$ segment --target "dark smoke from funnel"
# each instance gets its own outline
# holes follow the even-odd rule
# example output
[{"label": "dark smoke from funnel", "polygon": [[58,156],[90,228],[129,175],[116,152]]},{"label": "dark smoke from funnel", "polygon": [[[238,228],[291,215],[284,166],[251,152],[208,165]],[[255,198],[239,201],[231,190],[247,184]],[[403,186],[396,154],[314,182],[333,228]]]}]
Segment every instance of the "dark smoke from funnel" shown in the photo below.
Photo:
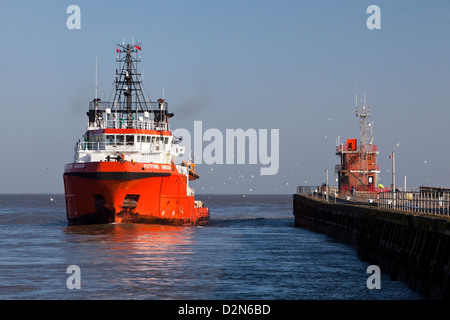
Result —
[{"label": "dark smoke from funnel", "polygon": [[80,84],[76,89],[71,100],[72,113],[77,116],[80,116],[85,115],[87,107],[89,103],[93,98],[93,95],[86,86]]},{"label": "dark smoke from funnel", "polygon": [[209,94],[207,89],[204,86],[202,89],[196,90],[199,92],[193,97],[191,97],[183,101],[178,105],[174,111],[175,115],[178,119],[187,119],[192,120],[190,119],[197,118],[206,109],[209,102]]}]

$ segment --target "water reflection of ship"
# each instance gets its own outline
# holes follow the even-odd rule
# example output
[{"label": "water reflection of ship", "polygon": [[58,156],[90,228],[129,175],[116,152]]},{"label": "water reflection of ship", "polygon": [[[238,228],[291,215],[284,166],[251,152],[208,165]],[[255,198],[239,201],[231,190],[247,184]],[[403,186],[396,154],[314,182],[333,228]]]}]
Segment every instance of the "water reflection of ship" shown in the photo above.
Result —
[{"label": "water reflection of ship", "polygon": [[192,232],[190,228],[180,228],[176,226],[152,224],[122,224],[114,223],[110,224],[81,226],[71,226],[66,229],[67,234],[78,236],[82,236],[94,242],[101,236],[101,242],[130,244],[130,249],[144,245],[150,247],[159,247],[175,245],[184,245],[189,244]]},{"label": "water reflection of ship", "polygon": [[70,242],[77,242],[77,237],[82,237],[84,243],[88,240],[90,248],[93,248],[98,259],[108,263],[113,263],[118,271],[127,273],[133,271],[137,271],[141,273],[129,276],[134,280],[144,277],[149,279],[155,276],[155,272],[161,272],[160,268],[174,266],[180,266],[185,264],[186,254],[193,253],[188,248],[192,245],[194,229],[188,228],[182,228],[175,226],[151,224],[104,224],[102,225],[76,226],[69,226],[66,230],[66,234],[71,237]]},{"label": "water reflection of ship", "polygon": [[111,234],[111,240],[117,242],[123,242],[131,244],[140,251],[144,246],[146,251],[151,248],[160,248],[181,245],[185,245],[191,243],[191,229],[181,228],[175,226],[163,225],[141,224],[114,224]]}]

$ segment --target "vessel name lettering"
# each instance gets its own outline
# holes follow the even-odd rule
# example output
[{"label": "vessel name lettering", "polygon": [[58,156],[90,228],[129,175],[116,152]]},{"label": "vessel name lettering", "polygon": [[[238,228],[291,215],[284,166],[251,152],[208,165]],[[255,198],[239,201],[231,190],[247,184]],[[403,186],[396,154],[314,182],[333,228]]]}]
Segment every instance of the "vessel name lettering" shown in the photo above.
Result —
[{"label": "vessel name lettering", "polygon": [[161,169],[166,170],[171,170],[171,166],[169,165],[161,165]]},{"label": "vessel name lettering", "polygon": [[149,169],[147,168],[154,169],[160,169],[159,165],[157,164],[144,164],[144,168]]}]

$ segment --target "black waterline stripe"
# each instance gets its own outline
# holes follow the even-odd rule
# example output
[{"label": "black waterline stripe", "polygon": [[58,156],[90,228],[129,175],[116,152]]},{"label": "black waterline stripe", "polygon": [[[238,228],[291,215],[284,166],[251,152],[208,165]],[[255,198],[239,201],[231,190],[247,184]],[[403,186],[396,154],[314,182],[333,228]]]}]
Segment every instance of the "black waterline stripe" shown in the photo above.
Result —
[{"label": "black waterline stripe", "polygon": [[67,172],[63,174],[69,176],[74,176],[88,179],[99,180],[133,180],[146,178],[153,177],[163,177],[170,176],[172,173],[162,172]]}]

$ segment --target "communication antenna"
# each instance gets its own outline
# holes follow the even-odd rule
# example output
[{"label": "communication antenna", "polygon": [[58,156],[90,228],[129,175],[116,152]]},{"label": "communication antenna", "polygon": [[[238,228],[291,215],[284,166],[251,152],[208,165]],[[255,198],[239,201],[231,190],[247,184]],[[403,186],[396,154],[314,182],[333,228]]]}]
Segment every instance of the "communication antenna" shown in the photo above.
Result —
[{"label": "communication antenna", "polygon": [[[364,91],[364,97],[362,101],[362,105],[358,107],[357,94],[356,97],[356,116],[360,118],[360,126],[359,153],[360,153],[359,158],[359,163],[360,172],[359,176],[361,177],[360,182],[363,186],[368,183],[368,172],[367,155],[369,151],[369,147],[367,145],[367,119],[370,115],[370,107],[366,107],[366,95]],[[371,138],[371,144],[372,142],[372,136]]]},{"label": "communication antenna", "polygon": [[370,107],[366,107],[366,96],[364,92],[364,97],[362,101],[362,105],[358,107],[357,98],[357,93],[356,96],[356,106],[355,104],[356,112],[356,116],[360,118],[360,146],[362,147],[366,145],[367,143],[367,118],[371,115],[370,112]]}]

